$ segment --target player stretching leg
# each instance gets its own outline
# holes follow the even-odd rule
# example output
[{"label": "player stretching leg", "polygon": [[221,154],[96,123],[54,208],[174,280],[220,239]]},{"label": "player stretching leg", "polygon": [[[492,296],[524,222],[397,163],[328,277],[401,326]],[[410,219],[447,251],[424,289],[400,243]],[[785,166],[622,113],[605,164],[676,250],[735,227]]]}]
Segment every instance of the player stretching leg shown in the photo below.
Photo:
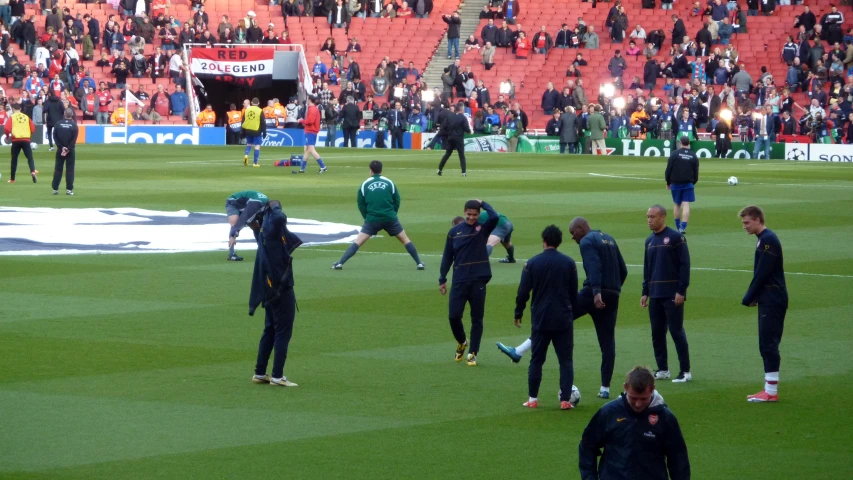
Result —
[{"label": "player stretching leg", "polygon": [[251,106],[246,110],[242,127],[245,133],[247,142],[243,161],[244,166],[248,166],[248,155],[254,146],[254,154],[253,167],[260,167],[259,161],[261,144],[266,133],[266,126],[263,120],[263,112],[259,106],[259,99],[255,96],[251,102]]},{"label": "player stretching leg", "polygon": [[762,209],[757,206],[752,205],[744,208],[739,213],[744,229],[747,233],[757,235],[758,241],[754,257],[754,275],[748,290],[742,300],[742,304],[749,307],[758,306],[759,349],[763,359],[765,374],[765,387],[761,392],[747,397],[748,402],[778,402],[778,387],[780,363],[779,345],[781,340],[788,303],[788,295],[784,274],[782,249],[780,241],[774,232],[765,227],[765,218]]},{"label": "player stretching leg", "polygon": [[311,97],[309,100],[310,105],[308,106],[305,119],[298,122],[303,123],[305,132],[305,140],[303,160],[303,164],[299,173],[305,173],[309,156],[313,157],[320,166],[319,174],[326,173],[327,169],[315,147],[318,132],[319,132],[321,120],[319,110],[317,106],[319,102],[319,97]]},{"label": "player stretching leg", "polygon": [[226,212],[230,226],[229,241],[229,254],[226,260],[233,261],[242,261],[243,257],[237,256],[235,252],[236,239],[243,227],[248,226],[257,232],[259,226],[255,220],[259,213],[264,212],[268,206],[269,200],[266,195],[260,192],[247,190],[235,193],[228,197],[225,204]]},{"label": "player stretching leg", "polygon": [[[490,257],[495,246],[499,244],[503,245],[507,252],[507,256],[499,261],[499,263],[517,263],[514,254],[514,247],[511,241],[511,236],[514,229],[513,224],[503,215],[498,213],[499,219],[498,224],[487,240],[487,250]],[[482,211],[478,220],[481,223],[485,223],[488,219],[488,212]]]},{"label": "player stretching leg", "polygon": [[389,179],[381,175],[383,167],[381,161],[373,160],[369,166],[371,177],[361,184],[357,196],[358,207],[364,219],[363,227],[355,240],[348,248],[339,261],[333,265],[333,269],[340,270],[348,259],[355,255],[359,248],[378,232],[384,230],[390,235],[396,237],[405,247],[416,263],[418,270],[424,270],[424,265],[421,261],[414,245],[408,238],[397,216],[400,204],[400,196],[395,184]]}]

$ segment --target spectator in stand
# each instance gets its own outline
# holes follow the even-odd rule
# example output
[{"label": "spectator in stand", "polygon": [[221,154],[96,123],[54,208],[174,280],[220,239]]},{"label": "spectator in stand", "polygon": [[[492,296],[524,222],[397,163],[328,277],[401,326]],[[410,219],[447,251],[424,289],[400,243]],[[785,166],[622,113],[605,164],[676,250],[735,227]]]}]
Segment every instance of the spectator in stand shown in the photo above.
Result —
[{"label": "spectator in stand", "polygon": [[554,137],[559,136],[559,128],[561,113],[558,109],[553,112],[553,118],[549,119],[546,125],[545,131],[547,136],[551,136]]},{"label": "spectator in stand", "polygon": [[650,91],[654,89],[656,85],[656,81],[660,73],[659,65],[651,56],[647,56],[647,61],[644,67],[643,75],[644,89],[650,90]]},{"label": "spectator in stand", "polygon": [[810,7],[807,5],[803,7],[803,12],[799,15],[795,17],[794,28],[798,28],[802,27],[807,33],[811,34],[814,30],[814,28],[817,23],[817,19],[815,15],[810,11]]},{"label": "spectator in stand", "polygon": [[611,32],[611,38],[614,43],[621,43],[624,39],[628,24],[628,18],[623,5],[619,5],[612,19]]},{"label": "spectator in stand", "polygon": [[587,32],[583,37],[583,41],[585,48],[590,49],[599,49],[599,38],[595,31],[594,26],[590,25],[588,28]]},{"label": "spectator in stand", "polygon": [[246,32],[246,39],[247,43],[253,44],[257,44],[261,42],[263,38],[263,32],[255,19],[252,19],[251,24],[248,28]]},{"label": "spectator in stand", "polygon": [[111,73],[115,76],[116,82],[116,88],[121,89],[125,89],[127,78],[131,72],[130,63],[124,55],[124,51],[119,51],[117,57],[112,66]]},{"label": "spectator in stand", "polygon": [[623,73],[627,68],[627,64],[625,60],[621,55],[621,50],[616,50],[608,65],[608,70],[614,79],[618,79],[618,82],[621,86]]},{"label": "spectator in stand", "polygon": [[564,23],[558,31],[555,37],[554,47],[559,48],[570,48],[574,47],[573,36],[573,32],[569,29],[567,24]]},{"label": "spectator in stand", "polygon": [[514,33],[509,27],[506,21],[504,21],[501,27],[498,31],[496,35],[496,41],[495,46],[498,47],[508,48],[513,45],[513,41]]},{"label": "spectator in stand", "polygon": [[546,30],[546,26],[542,25],[539,33],[538,31],[533,37],[532,42],[533,48],[535,53],[544,54],[553,47],[552,37],[548,34]]},{"label": "spectator in stand", "polygon": [[640,24],[638,24],[635,29],[631,32],[629,36],[631,39],[638,40],[645,40],[646,38],[646,33],[644,29],[642,28]]},{"label": "spectator in stand", "polygon": [[172,113],[170,95],[165,90],[163,84],[157,84],[157,92],[152,96],[148,110],[149,113],[154,112],[158,113],[160,116],[165,117]]},{"label": "spectator in stand", "polygon": [[350,23],[350,15],[342,0],[336,0],[334,5],[328,15],[328,23],[334,28],[348,28]]},{"label": "spectator in stand", "polygon": [[464,50],[466,53],[471,50],[475,50],[473,49],[479,50],[480,46],[478,41],[472,33],[465,42],[465,45]]},{"label": "spectator in stand", "polygon": [[146,113],[142,104],[137,106],[137,110],[131,114],[134,121],[149,121],[153,124],[158,124],[162,121],[162,117],[155,111],[153,111]]},{"label": "spectator in stand", "polygon": [[635,59],[640,55],[641,51],[636,45],[635,41],[631,40],[629,43],[628,49],[626,51],[626,55],[633,56],[635,57]]},{"label": "spectator in stand", "polygon": [[32,95],[37,94],[45,85],[42,79],[38,77],[35,71],[31,72],[31,73],[24,86],[24,89]]},{"label": "spectator in stand", "polygon": [[497,13],[491,10],[489,4],[487,4],[483,6],[483,8],[479,13],[479,18],[480,20],[485,19],[491,19],[493,20],[497,15]]},{"label": "spectator in stand", "polygon": [[731,77],[731,84],[734,85],[736,93],[739,96],[744,93],[749,94],[752,90],[753,84],[753,80],[746,70],[746,65],[742,62],[739,66],[740,70]]},{"label": "spectator in stand", "polygon": [[483,80],[481,79],[477,81],[477,86],[473,92],[476,93],[476,97],[479,108],[485,108],[486,106],[491,104],[490,93]]},{"label": "spectator in stand", "polygon": [[320,56],[315,56],[315,62],[312,68],[312,77],[316,79],[316,78],[320,78],[321,80],[325,79],[328,70],[326,65],[322,61]]},{"label": "spectator in stand", "polygon": [[673,0],[661,0],[661,9],[666,10],[672,10],[673,6]]},{"label": "spectator in stand", "polygon": [[516,20],[520,14],[520,8],[518,0],[507,0],[503,2],[501,9],[503,17],[508,24],[512,25],[516,25]]},{"label": "spectator in stand", "polygon": [[559,95],[557,103],[557,109],[562,112],[565,112],[568,107],[574,107],[574,99],[571,92],[571,88],[567,86],[563,88],[562,93]]},{"label": "spectator in stand", "polygon": [[452,53],[455,49],[456,58],[460,58],[459,47],[459,43],[461,23],[458,12],[455,12],[451,15],[442,15],[442,20],[448,24],[447,36],[448,46],[447,55],[448,59],[452,58]]},{"label": "spectator in stand", "polygon": [[588,105],[588,101],[587,96],[583,87],[583,81],[580,79],[578,79],[572,93],[574,99],[574,103],[576,107],[580,107]]},{"label": "spectator in stand", "polygon": [[677,15],[673,15],[672,18],[673,22],[672,37],[673,46],[677,46],[682,44],[684,38],[687,34],[686,28],[683,20],[679,19]]},{"label": "spectator in stand", "polygon": [[404,1],[403,1],[401,5],[397,10],[397,17],[404,17],[402,18],[410,17],[414,14],[411,8],[409,8],[408,2]]},{"label": "spectator in stand", "polygon": [[498,28],[495,26],[494,19],[489,19],[487,24],[482,28],[480,33],[481,39],[483,44],[490,43],[493,45],[497,45],[497,40]]},{"label": "spectator in stand", "polygon": [[529,55],[531,48],[531,44],[526,38],[525,32],[520,32],[518,38],[515,43],[516,57],[518,59],[527,59]]},{"label": "spectator in stand", "polygon": [[[357,38],[354,37],[349,40],[348,45],[346,51],[346,53],[357,52],[361,52],[362,48],[358,42]],[[351,59],[350,62],[352,61]]]},{"label": "spectator in stand", "polygon": [[545,114],[549,115],[553,114],[554,110],[559,108],[559,104],[560,96],[558,91],[554,87],[553,83],[549,81],[546,91],[542,94],[541,107]]},{"label": "spectator in stand", "polygon": [[175,84],[182,83],[182,78],[181,78],[183,66],[183,62],[181,58],[180,50],[171,52],[171,55],[169,59],[169,69],[170,77]]},{"label": "spectator in stand", "polygon": [[141,78],[145,76],[147,72],[148,68],[148,63],[141,51],[137,51],[133,56],[130,62],[130,70],[134,78]]},{"label": "spectator in stand", "polygon": [[66,42],[71,41],[78,44],[82,42],[82,31],[77,28],[74,24],[74,19],[68,17],[65,21],[65,25],[63,29],[62,28],[63,37]]},{"label": "spectator in stand", "polygon": [[578,78],[581,77],[581,72],[575,64],[572,64],[567,68],[566,77],[574,77]]},{"label": "spectator in stand", "polygon": [[725,45],[730,45],[731,38],[734,32],[734,27],[732,26],[728,17],[725,17],[719,25],[718,34],[718,39],[720,44]]},{"label": "spectator in stand", "polygon": [[173,115],[180,115],[182,120],[187,120],[187,111],[189,104],[187,95],[183,91],[181,85],[176,85],[175,90],[170,97],[170,103]]},{"label": "spectator in stand", "polygon": [[373,88],[374,94],[377,97],[385,97],[387,91],[388,85],[388,81],[386,75],[385,68],[380,67],[379,71],[373,78],[371,83]]},{"label": "spectator in stand", "polygon": [[96,95],[98,105],[97,109],[96,118],[97,124],[104,125],[109,123],[109,116],[110,104],[112,103],[113,99],[112,95],[108,89],[106,83],[102,81],[99,85],[100,88]]}]

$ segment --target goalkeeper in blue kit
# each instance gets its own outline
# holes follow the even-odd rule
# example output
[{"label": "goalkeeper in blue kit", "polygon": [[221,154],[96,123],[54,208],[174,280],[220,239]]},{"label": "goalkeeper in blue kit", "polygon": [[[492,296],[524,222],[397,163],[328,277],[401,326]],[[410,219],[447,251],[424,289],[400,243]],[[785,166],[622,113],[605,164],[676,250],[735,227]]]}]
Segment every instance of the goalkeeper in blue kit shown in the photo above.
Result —
[{"label": "goalkeeper in blue kit", "polygon": [[424,270],[425,266],[420,259],[414,244],[410,241],[398,219],[397,214],[401,203],[399,191],[394,183],[386,177],[382,176],[382,162],[375,160],[368,165],[372,176],[362,183],[357,194],[357,200],[359,211],[364,219],[364,223],[356,239],[347,249],[341,259],[331,267],[335,270],[341,270],[345,262],[355,255],[361,246],[365,244],[370,237],[383,230],[400,241],[414,260],[418,270]]}]

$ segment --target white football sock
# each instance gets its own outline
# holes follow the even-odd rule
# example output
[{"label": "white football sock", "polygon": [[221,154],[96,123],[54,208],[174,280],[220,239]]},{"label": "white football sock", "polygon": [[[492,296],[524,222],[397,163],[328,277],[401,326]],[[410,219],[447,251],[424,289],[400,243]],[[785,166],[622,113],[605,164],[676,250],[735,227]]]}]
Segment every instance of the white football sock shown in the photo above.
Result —
[{"label": "white football sock", "polygon": [[529,397],[528,403],[537,402],[538,400],[538,398],[534,397]]},{"label": "white football sock", "polygon": [[603,392],[608,392],[609,394],[610,389],[611,388],[602,386],[601,388],[600,386],[600,391]]},{"label": "white football sock", "polygon": [[771,395],[776,395],[777,391],[779,376],[779,372],[769,372],[765,374],[765,392]]},{"label": "white football sock", "polygon": [[532,344],[531,340],[528,338],[520,345],[515,349],[517,354],[521,356],[530,349]]}]

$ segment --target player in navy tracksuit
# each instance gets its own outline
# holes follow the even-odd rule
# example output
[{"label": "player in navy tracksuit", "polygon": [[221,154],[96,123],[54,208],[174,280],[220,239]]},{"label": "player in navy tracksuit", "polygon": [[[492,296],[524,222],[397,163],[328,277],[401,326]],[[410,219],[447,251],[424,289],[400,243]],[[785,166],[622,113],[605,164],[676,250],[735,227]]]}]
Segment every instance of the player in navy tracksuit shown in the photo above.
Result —
[{"label": "player in navy tracksuit", "polygon": [[683,327],[684,315],[684,303],[690,275],[690,258],[685,236],[666,226],[666,209],[658,204],[648,209],[647,216],[648,224],[653,233],[647,239],[645,243],[644,273],[641,306],[649,308],[653,347],[658,369],[655,373],[655,379],[670,379],[667,354],[666,333],[668,328],[675,345],[680,365],[680,373],[672,382],[683,383],[691,380],[689,353],[687,338]]},{"label": "player in navy tracksuit", "polygon": [[677,419],[654,390],[654,378],[652,372],[643,367],[635,367],[628,375],[624,386],[625,392],[618,398],[604,405],[593,417],[584,431],[579,447],[579,468],[582,480],[689,480],[691,474],[687,448]]},{"label": "player in navy tracksuit", "polygon": [[747,398],[749,402],[778,402],[777,386],[779,378],[780,361],[779,346],[781,340],[788,303],[788,295],[784,273],[783,256],[781,244],[775,233],[766,227],[764,213],[759,207],[752,205],[744,208],[739,213],[743,226],[747,233],[756,235],[758,239],[754,257],[754,276],[747,291],[742,300],[742,304],[749,307],[758,306],[759,349],[764,362],[765,378],[765,386],[764,390]]},{"label": "player in navy tracksuit", "polygon": [[562,241],[562,233],[558,227],[550,225],[542,232],[543,252],[533,257],[525,264],[517,293],[514,320],[516,326],[520,327],[523,312],[532,290],[533,298],[531,309],[531,333],[532,348],[528,376],[529,400],[524,403],[525,407],[538,408],[538,394],[542,377],[542,367],[545,361],[548,348],[552,343],[559,361],[561,409],[566,410],[574,408],[569,400],[572,392],[573,376],[573,312],[577,302],[577,291],[578,283],[576,263],[573,259],[557,251]]},{"label": "player in navy tracksuit", "polygon": [[602,355],[600,398],[609,398],[609,388],[613,373],[615,360],[615,331],[620,293],[628,273],[627,268],[618,246],[612,236],[597,230],[592,230],[587,220],[581,216],[571,220],[569,231],[573,238],[579,245],[586,277],[581,290],[578,294],[578,303],[574,313],[575,320],[589,313],[593,321]]},{"label": "player in navy tracksuit", "polygon": [[[466,362],[470,366],[476,366],[478,352],[483,330],[483,322],[486,292],[486,284],[492,279],[488,251],[486,247],[488,238],[497,225],[499,218],[498,214],[488,203],[477,200],[469,200],[464,207],[464,219],[450,229],[446,242],[440,269],[439,286],[442,295],[447,295],[446,276],[452,264],[454,269],[452,287],[450,291],[449,308],[450,327],[457,342],[455,358],[457,362],[463,359],[466,347],[470,347]],[[472,322],[470,344],[466,336],[462,320],[466,303],[470,304]],[[478,222],[481,206],[488,214],[488,220],[482,224]]]},{"label": "player in navy tracksuit", "polygon": [[[267,383],[278,386],[293,387],[298,386],[283,375],[283,370],[292,333],[296,308],[296,301],[293,289],[292,259],[291,253],[303,242],[286,228],[287,216],[282,212],[280,201],[270,200],[266,209],[257,216],[261,228],[254,233],[258,246],[249,301],[249,316],[253,315],[258,306],[265,308],[265,328],[259,343],[255,374],[251,380],[255,383]],[[272,376],[266,374],[269,357],[274,352]]]}]

